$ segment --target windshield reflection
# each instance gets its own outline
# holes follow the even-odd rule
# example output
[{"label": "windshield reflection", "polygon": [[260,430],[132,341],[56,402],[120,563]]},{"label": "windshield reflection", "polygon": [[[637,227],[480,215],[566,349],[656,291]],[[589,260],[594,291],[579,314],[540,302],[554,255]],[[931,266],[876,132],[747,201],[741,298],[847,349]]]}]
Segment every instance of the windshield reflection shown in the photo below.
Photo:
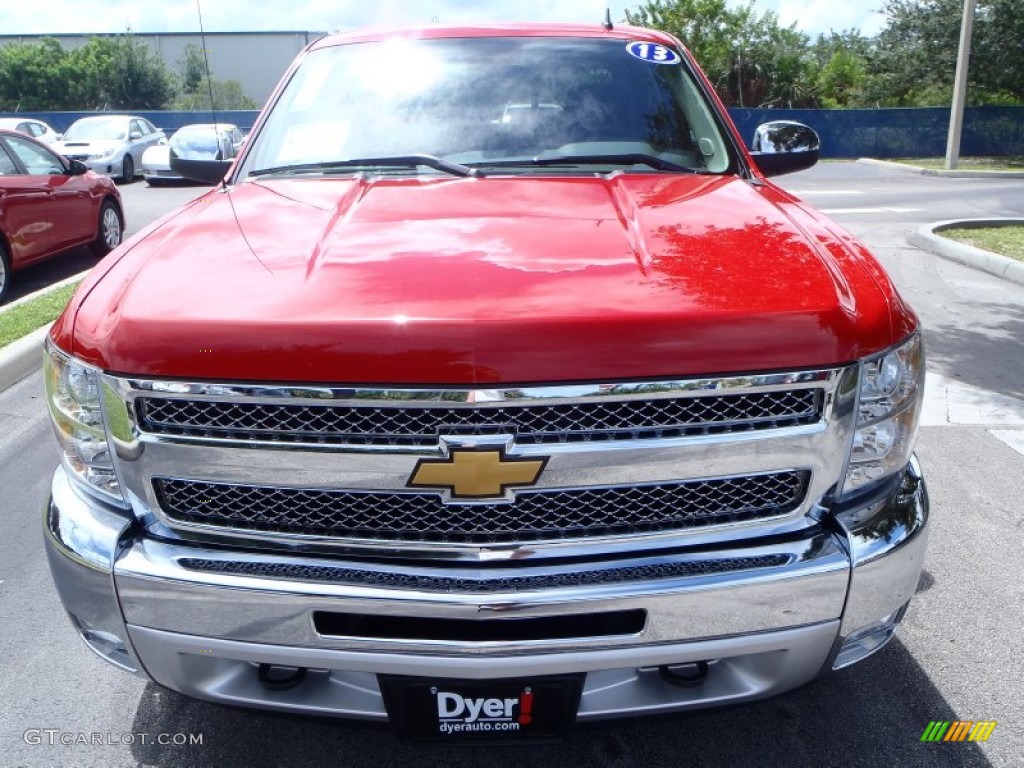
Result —
[{"label": "windshield reflection", "polygon": [[[487,162],[562,156],[655,156],[686,169],[719,173],[729,168],[730,157],[710,108],[682,64],[656,64],[631,55],[622,39],[485,37],[387,41],[334,46],[313,51],[294,75],[255,141],[243,173],[269,168],[319,164],[366,158],[429,155],[457,163],[486,167]],[[348,173],[352,170],[320,168],[318,173]]]}]

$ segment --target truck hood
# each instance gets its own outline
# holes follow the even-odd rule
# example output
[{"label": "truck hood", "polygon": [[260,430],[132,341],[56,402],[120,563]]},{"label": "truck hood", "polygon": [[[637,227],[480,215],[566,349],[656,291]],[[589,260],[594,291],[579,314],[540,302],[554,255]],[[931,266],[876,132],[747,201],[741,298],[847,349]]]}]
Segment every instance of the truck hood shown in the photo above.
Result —
[{"label": "truck hood", "polygon": [[457,384],[616,380],[813,367],[846,362],[888,346],[907,330],[893,327],[894,294],[873,261],[832,225],[770,185],[755,186],[734,177],[619,174],[610,176],[449,179],[288,179],[247,181],[227,191],[214,190],[128,244],[92,277],[53,334],[80,357],[114,373],[194,379],[369,384]]}]

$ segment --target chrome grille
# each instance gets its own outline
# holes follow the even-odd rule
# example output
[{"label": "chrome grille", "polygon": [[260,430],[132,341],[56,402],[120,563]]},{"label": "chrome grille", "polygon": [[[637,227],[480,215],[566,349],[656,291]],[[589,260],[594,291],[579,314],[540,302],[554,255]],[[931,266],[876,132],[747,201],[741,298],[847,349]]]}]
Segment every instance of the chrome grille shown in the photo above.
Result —
[{"label": "chrome grille", "polygon": [[681,578],[780,566],[790,561],[788,556],[776,554],[754,556],[654,563],[601,569],[552,572],[536,575],[487,577],[473,579],[464,577],[388,571],[371,571],[341,566],[296,563],[223,560],[188,558],[178,561],[187,569],[204,572],[274,579],[282,579],[437,592],[511,592]]},{"label": "chrome grille", "polygon": [[473,435],[514,434],[519,445],[602,440],[631,440],[721,434],[813,424],[821,419],[822,389],[809,388],[699,396],[616,399],[613,395],[576,402],[429,404],[406,402],[303,404],[228,401],[146,396],[135,399],[137,421],[145,432],[162,435],[301,443],[397,446],[435,445],[440,435]]},{"label": "chrome grille", "polygon": [[444,504],[436,493],[364,492],[328,489],[304,489],[218,483],[155,477],[153,487],[162,510],[171,522],[259,533],[403,541],[493,543],[619,535],[678,530],[771,518],[793,511],[804,499],[810,474],[806,471],[785,471],[757,475],[632,486],[519,491],[512,503]]}]

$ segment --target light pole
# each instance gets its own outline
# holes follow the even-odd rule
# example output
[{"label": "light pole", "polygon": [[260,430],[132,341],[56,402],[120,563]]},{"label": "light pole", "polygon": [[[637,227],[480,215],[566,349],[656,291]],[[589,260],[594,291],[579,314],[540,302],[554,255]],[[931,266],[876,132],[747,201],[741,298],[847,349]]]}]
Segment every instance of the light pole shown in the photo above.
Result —
[{"label": "light pole", "polygon": [[945,160],[945,169],[955,169],[959,159],[970,50],[976,0],[964,0],[964,6],[957,61]]}]

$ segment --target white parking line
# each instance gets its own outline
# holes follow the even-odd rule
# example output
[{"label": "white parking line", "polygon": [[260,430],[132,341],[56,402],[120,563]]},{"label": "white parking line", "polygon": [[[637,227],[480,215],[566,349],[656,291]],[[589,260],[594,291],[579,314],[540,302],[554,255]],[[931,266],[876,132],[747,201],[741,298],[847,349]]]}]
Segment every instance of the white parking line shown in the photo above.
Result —
[{"label": "white parking line", "polygon": [[1024,455],[1024,430],[989,430],[989,433],[1019,453]]},{"label": "white parking line", "polygon": [[828,215],[847,214],[866,214],[889,213],[903,213],[916,212],[922,210],[917,208],[874,207],[870,208],[850,208],[828,209],[822,209],[822,212]]},{"label": "white parking line", "polygon": [[1024,399],[1002,394],[971,385],[929,371],[926,377],[926,382],[921,423],[924,427],[950,424],[959,425],[988,425],[1000,427],[1024,427]]}]

